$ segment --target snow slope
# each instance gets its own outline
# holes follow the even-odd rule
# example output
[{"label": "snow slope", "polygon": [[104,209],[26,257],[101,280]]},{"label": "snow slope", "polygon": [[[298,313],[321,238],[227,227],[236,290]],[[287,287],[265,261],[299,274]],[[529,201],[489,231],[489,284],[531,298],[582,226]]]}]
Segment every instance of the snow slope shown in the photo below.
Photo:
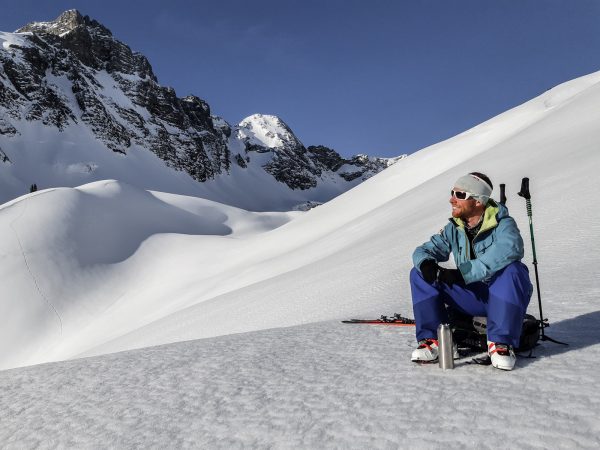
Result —
[{"label": "snow slope", "polygon": [[109,329],[117,330],[123,320],[128,331],[132,320],[140,320],[138,326],[145,324],[144,315],[171,312],[183,298],[186,284],[194,281],[198,282],[218,272],[221,260],[228,257],[231,265],[239,264],[235,242],[245,235],[254,235],[281,225],[300,213],[253,213],[202,199],[147,191],[116,181],[105,181],[89,184],[76,189],[64,188],[41,191],[5,204],[0,209],[3,220],[2,233],[11,237],[0,244],[4,273],[10,274],[4,284],[9,294],[0,305],[3,317],[12,317],[11,326],[4,328],[0,345],[2,355],[13,359],[20,353],[30,359],[36,351],[46,359],[49,349],[79,341],[76,337],[90,324],[125,304],[130,314],[116,313],[120,318],[107,325]]},{"label": "snow slope", "polygon": [[[57,189],[23,197],[0,207],[0,268],[6,276],[0,314],[11,319],[0,331],[3,368],[201,338],[211,339],[2,372],[0,378],[3,391],[0,439],[16,447],[48,442],[66,445],[141,445],[242,447],[367,447],[392,448],[408,446],[495,447],[489,434],[521,447],[598,447],[597,396],[593,388],[599,381],[600,341],[597,336],[600,284],[597,277],[600,213],[592,202],[598,189],[595,177],[600,163],[600,72],[567,83],[451,139],[418,152],[323,206],[305,213],[254,215],[203,200],[145,191],[119,182],[101,182],[75,189]],[[449,215],[448,192],[456,178],[472,169],[487,173],[496,184],[507,183],[508,207],[529,243],[524,201],[516,196],[522,176],[530,176],[544,311],[553,323],[547,333],[572,345],[566,348],[544,342],[534,360],[519,359],[517,371],[506,373],[460,363],[454,372],[442,373],[435,366],[419,367],[408,363],[415,337],[406,329],[351,328],[337,323],[340,318],[398,312],[411,314],[408,276],[413,248],[441,228]],[[529,311],[538,314],[534,299]]]}]

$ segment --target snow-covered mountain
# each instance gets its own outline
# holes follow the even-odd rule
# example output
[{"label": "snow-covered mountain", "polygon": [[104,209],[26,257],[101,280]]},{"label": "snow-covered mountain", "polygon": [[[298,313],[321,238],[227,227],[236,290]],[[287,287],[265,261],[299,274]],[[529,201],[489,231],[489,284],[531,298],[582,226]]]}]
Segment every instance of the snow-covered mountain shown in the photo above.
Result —
[{"label": "snow-covered mountain", "polygon": [[75,186],[103,179],[117,179],[138,187],[199,196],[254,210],[290,209],[295,205],[308,202],[324,202],[386,168],[399,158],[384,159],[361,156],[346,160],[333,150],[322,147],[305,147],[282,120],[274,116],[257,114],[249,117],[233,128],[222,118],[212,115],[208,103],[193,95],[179,98],[173,89],[160,85],[147,59],[116,39],[106,27],[74,10],[69,10],[50,22],[34,22],[12,33],[0,33],[0,199],[1,203],[27,192],[34,182],[38,187]]}]

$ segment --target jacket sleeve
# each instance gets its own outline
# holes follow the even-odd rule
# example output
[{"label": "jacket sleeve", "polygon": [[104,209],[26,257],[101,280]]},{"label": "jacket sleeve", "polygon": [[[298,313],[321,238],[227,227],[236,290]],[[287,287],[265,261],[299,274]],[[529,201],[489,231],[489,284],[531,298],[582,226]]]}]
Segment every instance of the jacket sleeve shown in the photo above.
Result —
[{"label": "jacket sleeve", "polygon": [[412,257],[415,268],[420,271],[420,266],[422,262],[428,259],[434,260],[437,262],[443,262],[448,260],[451,250],[449,241],[446,235],[447,227],[446,227],[437,234],[432,236],[429,241],[416,248]]},{"label": "jacket sleeve", "polygon": [[462,274],[466,284],[484,280],[489,278],[502,269],[511,263],[522,259],[524,255],[523,241],[519,230],[516,223],[512,217],[507,217],[499,221],[492,244],[482,253],[477,254],[477,258],[463,263],[458,267]]}]

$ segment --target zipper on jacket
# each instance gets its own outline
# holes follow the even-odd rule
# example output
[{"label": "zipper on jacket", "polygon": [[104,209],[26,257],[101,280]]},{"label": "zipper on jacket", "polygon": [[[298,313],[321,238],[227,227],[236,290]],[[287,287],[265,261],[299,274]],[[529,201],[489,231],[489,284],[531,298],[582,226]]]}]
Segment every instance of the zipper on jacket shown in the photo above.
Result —
[{"label": "zipper on jacket", "polygon": [[470,244],[468,236],[465,229],[464,228],[460,230],[463,232],[465,240],[466,246],[465,244],[466,257],[466,261],[470,261],[471,260],[470,253],[471,249],[470,248]]}]

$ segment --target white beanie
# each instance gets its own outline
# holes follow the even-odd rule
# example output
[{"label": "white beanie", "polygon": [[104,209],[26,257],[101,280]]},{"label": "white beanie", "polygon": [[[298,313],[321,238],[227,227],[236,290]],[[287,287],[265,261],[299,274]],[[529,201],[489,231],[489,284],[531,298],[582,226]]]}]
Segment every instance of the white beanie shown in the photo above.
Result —
[{"label": "white beanie", "polygon": [[471,193],[473,198],[484,204],[486,204],[490,197],[493,189],[491,185],[483,179],[478,176],[471,173],[461,177],[455,182],[454,187],[459,188],[467,192]]}]

